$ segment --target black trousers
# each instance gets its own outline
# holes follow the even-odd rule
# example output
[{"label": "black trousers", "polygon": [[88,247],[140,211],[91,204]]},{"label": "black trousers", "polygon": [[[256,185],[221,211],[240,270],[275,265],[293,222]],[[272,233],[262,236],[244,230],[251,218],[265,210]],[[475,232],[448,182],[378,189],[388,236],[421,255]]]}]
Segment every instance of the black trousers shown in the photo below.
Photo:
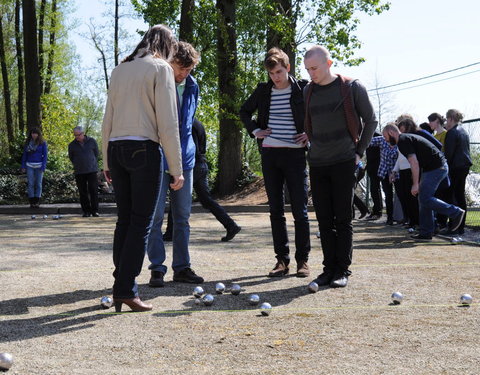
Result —
[{"label": "black trousers", "polygon": [[113,260],[115,268],[113,275],[115,279],[113,287],[113,298],[133,298],[138,295],[138,287],[135,279],[140,274],[146,250],[146,243],[151,225],[160,185],[159,173],[162,160],[159,144],[152,141],[121,140],[108,143],[108,162],[112,179],[117,207],[117,213],[118,217],[114,234],[113,247]]},{"label": "black trousers", "polygon": [[[202,207],[210,211],[221,224],[228,230],[235,227],[236,223],[227,213],[224,208],[217,203],[212,197],[208,183],[208,167],[206,163],[200,163],[195,165],[193,172],[193,188],[197,196],[198,201],[201,203]],[[173,229],[173,220],[170,208],[168,214],[167,225],[165,233],[171,233]]]},{"label": "black trousers", "polygon": [[380,183],[381,179],[377,176],[376,172],[367,172],[369,179],[370,193],[373,203],[372,214],[381,216],[383,207]]},{"label": "black trousers", "polygon": [[[466,211],[467,207],[465,195],[465,185],[467,176],[469,172],[469,167],[465,168],[457,168],[449,170],[449,175],[451,184],[450,188],[452,193],[453,201],[449,202],[454,204]],[[465,214],[462,223],[458,229],[459,233],[463,233],[465,224],[466,216]]]},{"label": "black trousers", "polygon": [[396,192],[400,200],[404,214],[404,219],[407,219],[410,226],[418,226],[419,222],[419,214],[418,197],[411,195],[412,179],[411,169],[400,170],[400,178],[395,182],[395,186]]},{"label": "black trousers", "polygon": [[317,167],[311,166],[310,171],[312,198],[320,231],[320,236],[324,258],[323,262],[324,268],[324,272],[336,272],[350,274],[349,267],[352,261],[353,245],[352,209],[355,181],[355,159],[349,161],[328,166]]},{"label": "black trousers", "polygon": [[83,174],[76,174],[75,177],[76,184],[79,191],[81,208],[84,213],[93,213],[98,212],[98,184],[97,175],[96,171],[91,173]]},{"label": "black trousers", "polygon": [[387,220],[392,220],[393,218],[393,184],[389,182],[389,177],[387,176],[381,180],[381,185],[385,195],[385,203],[387,215]]}]

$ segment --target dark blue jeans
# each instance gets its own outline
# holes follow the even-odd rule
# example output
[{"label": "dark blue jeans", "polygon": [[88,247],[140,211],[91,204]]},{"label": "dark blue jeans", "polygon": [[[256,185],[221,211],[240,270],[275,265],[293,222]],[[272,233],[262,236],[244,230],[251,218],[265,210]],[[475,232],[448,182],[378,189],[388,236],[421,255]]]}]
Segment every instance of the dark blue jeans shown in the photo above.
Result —
[{"label": "dark blue jeans", "polygon": [[287,187],[290,195],[290,200],[295,230],[295,244],[296,248],[295,257],[297,262],[307,261],[311,247],[310,242],[310,233],[307,209],[307,179],[305,151],[301,149],[285,148],[271,148],[265,147],[261,149],[262,157],[262,167],[266,191],[268,198],[274,249],[277,259],[282,260],[288,265],[290,261],[289,250],[289,244],[285,214],[284,183]]},{"label": "dark blue jeans", "polygon": [[310,177],[312,197],[317,219],[319,224],[321,242],[324,258],[323,262],[324,268],[324,272],[340,272],[349,275],[350,271],[348,269],[352,262],[353,242],[352,211],[352,205],[355,182],[355,159],[349,161],[328,166],[316,167],[310,166]]},{"label": "dark blue jeans", "polygon": [[151,225],[160,183],[159,174],[162,161],[158,143],[151,141],[137,141],[123,140],[121,141],[109,142],[108,149],[109,166],[117,204],[118,218],[114,234],[113,249],[113,260],[115,268],[113,275],[115,279],[113,289],[113,298],[133,298],[139,294],[135,278],[140,274],[146,250],[146,241]]}]

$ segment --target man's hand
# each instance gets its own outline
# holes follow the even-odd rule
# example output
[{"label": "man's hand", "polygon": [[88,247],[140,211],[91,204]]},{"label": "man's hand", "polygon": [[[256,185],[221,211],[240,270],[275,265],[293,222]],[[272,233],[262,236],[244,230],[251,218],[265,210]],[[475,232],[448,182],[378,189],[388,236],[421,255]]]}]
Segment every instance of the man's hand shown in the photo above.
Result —
[{"label": "man's hand", "polygon": [[411,189],[411,193],[413,196],[417,196],[419,192],[419,185],[417,184],[413,184]]},{"label": "man's hand", "polygon": [[360,155],[356,154],[355,153],[356,158],[355,163],[355,165],[358,165],[361,160],[361,159]]},{"label": "man's hand", "polygon": [[183,174],[179,176],[171,176],[173,181],[170,184],[170,188],[175,191],[180,189],[182,188],[184,183],[184,179]]},{"label": "man's hand", "polygon": [[112,183],[112,179],[110,173],[110,171],[109,170],[105,170],[103,171],[106,181],[110,184]]},{"label": "man's hand", "polygon": [[266,128],[268,129],[260,130],[254,134],[256,138],[263,139],[267,137],[271,134],[272,130],[270,128]]},{"label": "man's hand", "polygon": [[305,146],[307,145],[309,141],[308,137],[306,133],[302,133],[294,136],[295,143],[301,145],[301,146]]}]

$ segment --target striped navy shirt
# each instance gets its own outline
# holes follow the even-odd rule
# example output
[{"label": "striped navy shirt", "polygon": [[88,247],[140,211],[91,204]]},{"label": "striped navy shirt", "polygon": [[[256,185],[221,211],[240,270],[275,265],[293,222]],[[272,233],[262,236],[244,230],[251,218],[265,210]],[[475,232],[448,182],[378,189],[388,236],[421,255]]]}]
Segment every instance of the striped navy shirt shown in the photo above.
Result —
[{"label": "striped navy shirt", "polygon": [[299,148],[303,147],[295,143],[294,137],[297,133],[291,108],[290,101],[292,90],[290,84],[287,88],[283,89],[272,88],[270,107],[268,126],[272,131],[270,135],[264,139],[263,144],[262,142],[263,147],[278,147]]}]

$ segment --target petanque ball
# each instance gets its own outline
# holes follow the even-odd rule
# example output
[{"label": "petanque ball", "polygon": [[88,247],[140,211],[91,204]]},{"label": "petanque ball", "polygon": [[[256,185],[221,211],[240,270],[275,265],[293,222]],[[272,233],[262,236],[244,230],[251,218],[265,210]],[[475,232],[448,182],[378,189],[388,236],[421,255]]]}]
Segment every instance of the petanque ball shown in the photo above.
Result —
[{"label": "petanque ball", "polygon": [[210,294],[206,294],[202,299],[202,303],[203,302],[205,306],[211,306],[214,302],[214,296]]},{"label": "petanque ball", "polygon": [[403,294],[399,292],[393,292],[391,296],[393,303],[397,305],[401,303],[403,300]]},{"label": "petanque ball", "polygon": [[13,363],[13,356],[9,353],[7,353],[3,352],[5,353],[0,353],[0,370],[3,371],[8,371],[11,367]]},{"label": "petanque ball", "polygon": [[215,285],[215,289],[217,294],[221,294],[224,293],[225,289],[225,285],[222,283],[220,282]]},{"label": "petanque ball", "polygon": [[203,288],[200,286],[198,286],[194,288],[193,293],[194,297],[199,298],[205,293]]},{"label": "petanque ball", "polygon": [[313,281],[308,284],[308,291],[311,293],[316,293],[319,289],[319,287],[317,283]]},{"label": "petanque ball", "polygon": [[113,301],[111,297],[107,296],[103,296],[101,299],[100,303],[102,308],[104,309],[108,309],[113,305]]},{"label": "petanque ball", "polygon": [[260,297],[256,294],[251,294],[249,297],[248,302],[249,300],[250,305],[254,306],[258,304],[260,300]]},{"label": "petanque ball", "polygon": [[44,215],[43,218],[43,219],[47,219],[48,217],[48,215]]},{"label": "petanque ball", "polygon": [[272,310],[272,306],[267,302],[263,302],[260,308],[261,310],[261,314],[264,316],[269,316]]},{"label": "petanque ball", "polygon": [[472,302],[472,296],[469,294],[462,294],[462,296],[460,298],[460,303],[463,305],[470,305]]},{"label": "petanque ball", "polygon": [[36,215],[31,215],[31,219],[34,220],[36,219]]},{"label": "petanque ball", "polygon": [[231,287],[231,293],[234,295],[239,295],[241,291],[241,288],[239,284],[233,284]]}]

